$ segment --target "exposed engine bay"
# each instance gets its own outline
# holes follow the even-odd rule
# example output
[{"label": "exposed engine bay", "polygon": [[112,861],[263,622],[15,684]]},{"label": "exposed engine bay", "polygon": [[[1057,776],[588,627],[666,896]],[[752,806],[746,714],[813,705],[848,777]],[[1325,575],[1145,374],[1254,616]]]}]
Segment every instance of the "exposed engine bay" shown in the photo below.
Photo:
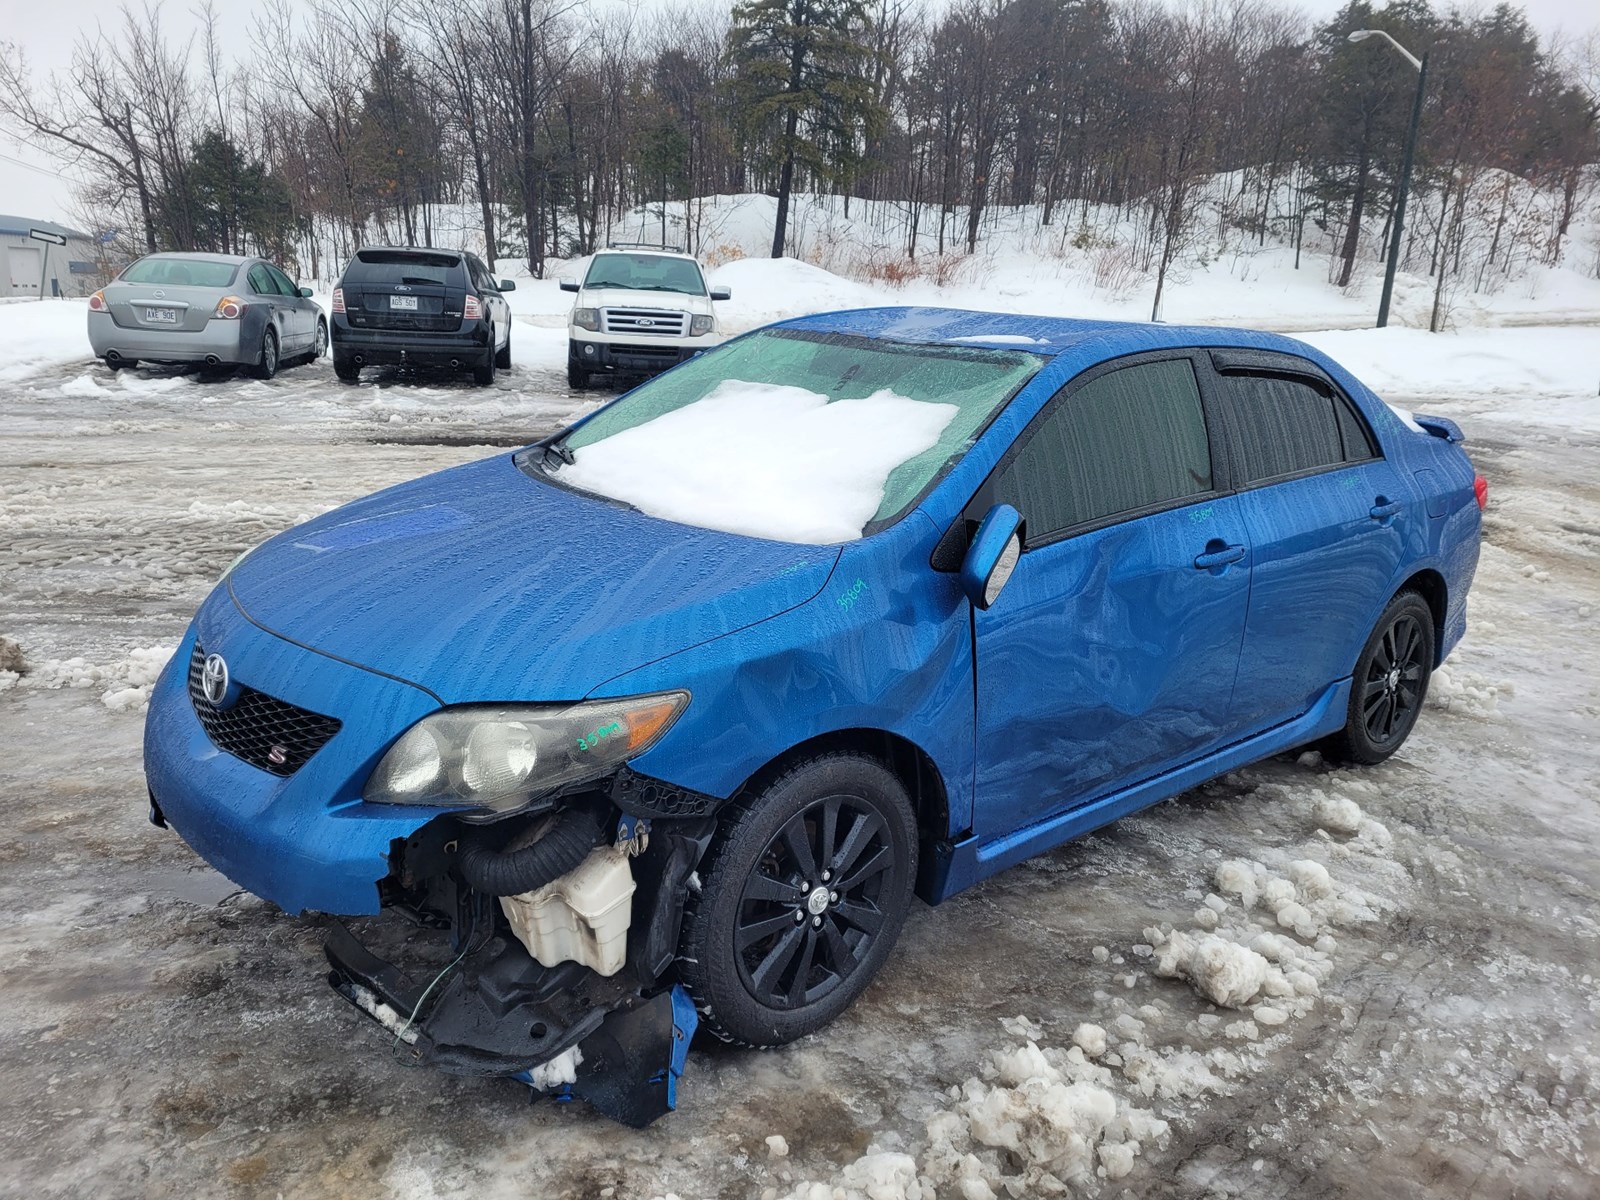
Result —
[{"label": "exposed engine bay", "polygon": [[471,1076],[511,1076],[556,1099],[582,1099],[617,1121],[641,1128],[676,1107],[676,1087],[698,1022],[694,1004],[673,975],[685,897],[715,827],[711,816],[670,817],[630,815],[613,802],[618,780],[608,794],[591,791],[541,803],[513,816],[485,822],[454,814],[442,815],[390,848],[391,873],[379,886],[385,910],[407,917],[411,930],[392,961],[336,922],[325,945],[333,988],[393,1034],[392,1051],[406,1063]]}]

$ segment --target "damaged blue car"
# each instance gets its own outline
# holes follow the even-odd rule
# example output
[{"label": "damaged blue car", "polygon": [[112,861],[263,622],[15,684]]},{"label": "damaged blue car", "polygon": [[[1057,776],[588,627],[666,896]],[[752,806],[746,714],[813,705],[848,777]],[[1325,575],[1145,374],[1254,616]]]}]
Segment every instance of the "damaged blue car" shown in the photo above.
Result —
[{"label": "damaged blue car", "polygon": [[1311,742],[1355,763],[1382,762],[1414,729],[1432,671],[1462,636],[1486,493],[1449,421],[1398,413],[1317,350],[1271,334],[910,308],[816,315],[757,330],[653,379],[540,443],[385,490],[277,535],[236,562],[199,610],[152,696],[144,744],[152,814],[237,884],[291,912],[406,917],[398,944],[335,922],[326,945],[331,982],[413,1062],[467,1075],[516,1077],[640,1126],[670,1110],[695,1028],[750,1047],[787,1043],[836,1019],[885,964],[915,895],[933,904],[1005,867],[1234,768]]}]

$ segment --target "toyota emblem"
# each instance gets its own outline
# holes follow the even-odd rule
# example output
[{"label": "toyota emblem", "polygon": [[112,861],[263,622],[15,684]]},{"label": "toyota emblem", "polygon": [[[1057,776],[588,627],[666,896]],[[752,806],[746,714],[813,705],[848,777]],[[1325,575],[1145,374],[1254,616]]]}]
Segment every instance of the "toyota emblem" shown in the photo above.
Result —
[{"label": "toyota emblem", "polygon": [[212,653],[205,659],[202,672],[202,690],[205,697],[211,704],[220,706],[228,694],[230,679],[229,670],[225,660],[220,654]]}]

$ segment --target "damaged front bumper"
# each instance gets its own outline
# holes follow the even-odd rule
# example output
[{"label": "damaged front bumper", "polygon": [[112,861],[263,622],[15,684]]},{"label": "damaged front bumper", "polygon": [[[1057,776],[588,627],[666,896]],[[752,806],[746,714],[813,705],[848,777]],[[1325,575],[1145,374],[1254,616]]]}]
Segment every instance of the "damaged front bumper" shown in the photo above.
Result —
[{"label": "damaged front bumper", "polygon": [[[426,985],[370,951],[343,924],[335,924],[325,946],[332,987],[394,1035],[394,1052],[408,1063],[470,1076],[509,1076],[563,1099],[580,1098],[618,1122],[641,1128],[676,1108],[676,1089],[699,1018],[680,984],[645,995],[625,976],[603,978],[574,962],[541,968],[515,940],[497,935],[459,957],[447,974]],[[539,1069],[564,1060],[570,1067],[570,1080]]]}]

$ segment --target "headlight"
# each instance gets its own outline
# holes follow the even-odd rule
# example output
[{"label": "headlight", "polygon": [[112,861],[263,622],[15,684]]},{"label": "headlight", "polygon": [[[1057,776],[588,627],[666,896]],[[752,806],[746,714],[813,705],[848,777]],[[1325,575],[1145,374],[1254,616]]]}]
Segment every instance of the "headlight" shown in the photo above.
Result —
[{"label": "headlight", "polygon": [[572,321],[574,325],[585,330],[598,331],[599,327],[598,316],[598,309],[590,307],[581,307],[573,309]]},{"label": "headlight", "polygon": [[714,325],[714,316],[709,315],[696,315],[692,317],[689,333],[690,336],[702,336],[712,332]]},{"label": "headlight", "polygon": [[390,748],[366,782],[363,795],[368,802],[475,808],[499,815],[513,812],[540,795],[605,775],[657,742],[688,703],[689,693],[677,691],[644,696],[564,705],[467,706],[435,712],[412,727]]}]

